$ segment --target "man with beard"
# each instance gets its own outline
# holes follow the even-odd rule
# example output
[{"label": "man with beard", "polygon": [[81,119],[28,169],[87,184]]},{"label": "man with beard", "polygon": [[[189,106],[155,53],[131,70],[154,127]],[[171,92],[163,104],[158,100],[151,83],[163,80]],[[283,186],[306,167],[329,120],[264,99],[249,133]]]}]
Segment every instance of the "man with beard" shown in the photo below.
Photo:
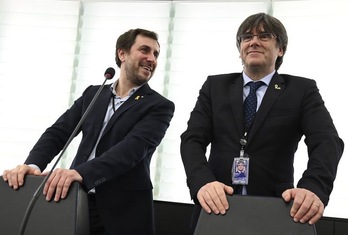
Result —
[{"label": "man with beard", "polygon": [[[55,169],[45,185],[43,191],[47,201],[53,200],[58,201],[66,197],[72,182],[80,182],[88,193],[91,235],[122,234],[135,234],[150,235],[154,234],[154,223],[152,185],[150,177],[150,163],[152,155],[164,136],[174,113],[174,104],[150,88],[148,83],[155,71],[160,50],[157,33],[142,29],[133,29],[126,32],[118,38],[116,45],[116,63],[120,69],[120,75],[117,81],[104,87],[94,105],[78,131],[82,133],[82,139],[75,157],[69,169]],[[62,149],[100,86],[89,86],[67,111],[50,127],[43,134],[30,152],[24,164],[3,172],[3,179],[8,182],[9,186],[17,189],[24,184],[24,175],[44,175],[43,170]]]}]

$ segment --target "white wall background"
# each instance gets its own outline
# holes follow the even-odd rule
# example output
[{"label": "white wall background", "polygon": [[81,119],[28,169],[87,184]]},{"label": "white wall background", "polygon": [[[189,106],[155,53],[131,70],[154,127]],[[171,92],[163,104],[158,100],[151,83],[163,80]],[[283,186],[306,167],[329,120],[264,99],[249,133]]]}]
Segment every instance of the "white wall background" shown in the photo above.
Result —
[{"label": "white wall background", "polygon": [[[0,173],[23,162],[31,148],[41,134],[81,93],[88,84],[101,84],[105,69],[110,66],[116,67],[114,60],[115,41],[120,34],[131,28],[141,27],[157,31],[160,37],[161,51],[157,72],[150,82],[152,87],[176,103],[176,111],[167,134],[152,161],[152,176],[155,187],[154,194],[156,199],[161,200],[191,203],[186,184],[186,179],[179,152],[180,134],[185,130],[187,120],[197,98],[199,89],[208,75],[212,74],[241,71],[242,69],[235,43],[235,34],[239,25],[247,16],[261,11],[270,13],[282,21],[287,29],[289,37],[289,45],[280,72],[303,76],[315,79],[342,139],[347,141],[348,133],[348,120],[345,89],[348,85],[346,72],[348,49],[345,42],[348,37],[346,28],[348,21],[348,0],[311,0],[197,1],[66,1],[0,0]],[[329,205],[323,215],[331,217],[348,218],[348,191],[345,181],[348,177],[348,161],[345,152],[340,163],[337,177]],[[299,180],[307,162],[306,147],[301,143],[295,162],[295,179]],[[61,167],[68,167],[74,154],[78,139],[69,148],[69,152],[60,163]]]}]

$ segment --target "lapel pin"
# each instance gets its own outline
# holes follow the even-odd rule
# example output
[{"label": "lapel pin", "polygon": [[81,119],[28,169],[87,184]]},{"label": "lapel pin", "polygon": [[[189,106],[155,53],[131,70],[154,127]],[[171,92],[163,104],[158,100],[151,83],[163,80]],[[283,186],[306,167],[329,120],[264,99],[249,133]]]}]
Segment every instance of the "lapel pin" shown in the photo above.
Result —
[{"label": "lapel pin", "polygon": [[281,88],[278,84],[274,84],[276,85],[274,86],[276,90],[281,90]]},{"label": "lapel pin", "polygon": [[139,95],[135,97],[135,100],[139,100],[139,98],[143,98],[145,96],[139,96]]}]

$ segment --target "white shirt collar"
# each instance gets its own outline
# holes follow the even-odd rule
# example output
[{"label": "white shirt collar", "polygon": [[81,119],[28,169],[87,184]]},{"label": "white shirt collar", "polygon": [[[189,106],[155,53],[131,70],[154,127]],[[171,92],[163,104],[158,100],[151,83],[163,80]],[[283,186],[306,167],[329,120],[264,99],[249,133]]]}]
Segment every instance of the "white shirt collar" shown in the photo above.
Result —
[{"label": "white shirt collar", "polygon": [[[272,78],[276,71],[274,70],[273,72],[267,75],[258,81],[262,81],[268,86]],[[244,86],[249,82],[253,81],[243,70],[243,72],[242,75],[243,73]]]}]

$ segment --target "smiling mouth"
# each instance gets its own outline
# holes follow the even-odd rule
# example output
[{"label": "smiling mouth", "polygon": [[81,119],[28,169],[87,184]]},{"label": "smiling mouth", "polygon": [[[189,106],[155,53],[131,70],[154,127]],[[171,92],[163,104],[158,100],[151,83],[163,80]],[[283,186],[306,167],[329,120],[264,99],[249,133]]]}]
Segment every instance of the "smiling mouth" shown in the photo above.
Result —
[{"label": "smiling mouth", "polygon": [[261,52],[259,51],[250,51],[248,52],[247,53],[247,54],[256,53],[261,54]]},{"label": "smiling mouth", "polygon": [[150,72],[152,72],[152,68],[148,66],[141,66],[142,68]]}]

